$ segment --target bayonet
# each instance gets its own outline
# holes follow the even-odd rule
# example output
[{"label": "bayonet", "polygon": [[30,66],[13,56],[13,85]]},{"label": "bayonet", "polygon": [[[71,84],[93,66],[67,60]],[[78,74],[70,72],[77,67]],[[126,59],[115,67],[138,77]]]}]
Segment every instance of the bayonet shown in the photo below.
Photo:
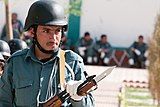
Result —
[{"label": "bayonet", "polygon": [[94,78],[94,79],[96,82],[97,83],[103,79],[111,73],[112,71],[116,66],[112,66],[114,67],[110,67],[99,75]]},{"label": "bayonet", "polygon": [[77,94],[82,96],[87,94],[90,90],[92,87],[97,86],[97,83],[103,79],[111,73],[112,71],[116,66],[111,66],[113,67],[110,67],[99,75],[98,76],[94,75],[87,77],[87,78],[83,83],[79,85],[77,90]]}]

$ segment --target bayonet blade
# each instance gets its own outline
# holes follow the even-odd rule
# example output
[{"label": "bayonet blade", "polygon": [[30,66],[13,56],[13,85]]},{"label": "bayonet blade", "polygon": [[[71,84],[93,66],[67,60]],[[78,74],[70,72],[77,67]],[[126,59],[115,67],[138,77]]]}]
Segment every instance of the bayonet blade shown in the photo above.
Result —
[{"label": "bayonet blade", "polygon": [[113,67],[110,67],[99,75],[94,78],[94,79],[96,82],[97,83],[110,74],[112,71],[116,66],[111,66]]}]

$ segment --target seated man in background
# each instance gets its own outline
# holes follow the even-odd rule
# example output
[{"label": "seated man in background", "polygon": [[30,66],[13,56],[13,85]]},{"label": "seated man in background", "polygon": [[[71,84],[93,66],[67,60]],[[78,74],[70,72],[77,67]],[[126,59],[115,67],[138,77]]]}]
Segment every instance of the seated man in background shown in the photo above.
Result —
[{"label": "seated man in background", "polygon": [[107,39],[107,35],[103,34],[102,36],[101,34],[101,39],[95,43],[94,47],[93,48],[95,52],[94,51],[95,55],[94,58],[94,62],[101,65],[108,65],[110,58],[110,57],[112,53],[112,48],[110,44]]},{"label": "seated man in background", "polygon": [[5,60],[2,54],[0,52],[0,78],[2,74],[4,69]]},{"label": "seated man in background", "polygon": [[148,64],[147,55],[148,53],[147,48],[148,50],[148,46],[145,42],[144,44],[144,40],[143,42],[144,38],[141,34],[138,38],[138,41],[135,41],[129,48],[129,54],[130,56],[129,63],[131,67],[141,68],[145,68]]},{"label": "seated man in background", "polygon": [[89,32],[85,32],[84,36],[79,40],[78,51],[78,52],[82,57],[84,59],[84,63],[87,64],[92,64],[93,63],[92,59],[93,55],[93,38],[92,40],[91,36]]}]

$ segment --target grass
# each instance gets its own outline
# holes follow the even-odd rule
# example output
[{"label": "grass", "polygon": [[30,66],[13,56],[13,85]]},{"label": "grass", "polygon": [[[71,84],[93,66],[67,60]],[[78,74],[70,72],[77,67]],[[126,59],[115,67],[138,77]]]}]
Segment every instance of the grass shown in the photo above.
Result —
[{"label": "grass", "polygon": [[129,99],[142,99],[143,100],[148,99],[152,99],[152,96],[148,95],[144,96],[132,95],[131,96],[128,92],[128,94],[126,94],[126,98]]},{"label": "grass", "polygon": [[124,91],[122,92],[122,96],[125,98],[122,98],[123,106],[120,107],[133,107],[131,106],[138,107],[157,107],[157,106],[153,104],[153,100],[151,95],[148,89],[140,88],[134,88],[124,87]]},{"label": "grass", "polygon": [[127,102],[127,105],[130,106],[143,107],[158,107],[155,105],[151,105],[144,103],[146,102],[142,103],[131,102]]},{"label": "grass", "polygon": [[127,87],[125,87],[125,91],[126,89],[128,93],[129,91],[129,93],[132,92],[148,92],[148,89],[140,88]]}]

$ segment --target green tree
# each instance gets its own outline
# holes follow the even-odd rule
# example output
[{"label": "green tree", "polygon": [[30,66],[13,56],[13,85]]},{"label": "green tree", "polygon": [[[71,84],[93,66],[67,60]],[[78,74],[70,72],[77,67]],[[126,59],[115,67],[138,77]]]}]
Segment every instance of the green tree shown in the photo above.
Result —
[{"label": "green tree", "polygon": [[80,16],[81,14],[81,6],[82,0],[70,0],[68,9],[68,13],[76,16]]}]

